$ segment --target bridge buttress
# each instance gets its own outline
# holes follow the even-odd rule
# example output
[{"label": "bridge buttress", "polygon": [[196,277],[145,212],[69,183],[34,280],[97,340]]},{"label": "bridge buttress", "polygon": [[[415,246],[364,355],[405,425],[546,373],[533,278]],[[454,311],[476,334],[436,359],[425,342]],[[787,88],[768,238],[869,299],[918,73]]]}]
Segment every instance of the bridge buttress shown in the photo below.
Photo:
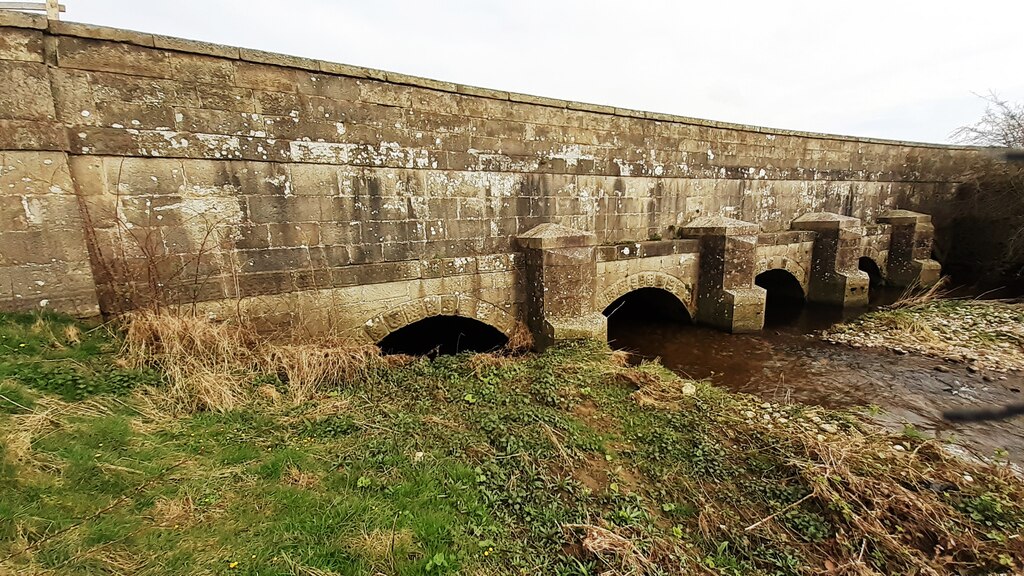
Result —
[{"label": "bridge buttress", "polygon": [[815,232],[810,279],[807,296],[808,301],[851,307],[867,306],[870,279],[867,273],[859,270],[858,266],[864,234],[860,219],[826,212],[804,214],[793,221],[791,225],[793,229]]},{"label": "bridge buttress", "polygon": [[754,284],[758,225],[720,216],[709,216],[698,218],[680,229],[684,237],[700,239],[700,256],[696,321],[732,332],[754,332],[763,329],[766,291]]},{"label": "bridge buttress", "polygon": [[930,286],[938,282],[941,272],[941,265],[930,257],[934,238],[934,228],[931,222],[931,216],[906,210],[892,210],[878,216],[878,222],[891,224],[891,235],[887,266],[887,281],[896,286],[904,287],[913,285]]},{"label": "bridge buttress", "polygon": [[596,238],[592,233],[582,232],[552,223],[545,223],[537,226],[516,238],[525,256],[526,288],[526,323],[533,335],[536,348],[542,350],[558,341],[588,339],[607,340],[607,320],[601,312],[593,310],[594,294],[597,279],[596,262]]}]

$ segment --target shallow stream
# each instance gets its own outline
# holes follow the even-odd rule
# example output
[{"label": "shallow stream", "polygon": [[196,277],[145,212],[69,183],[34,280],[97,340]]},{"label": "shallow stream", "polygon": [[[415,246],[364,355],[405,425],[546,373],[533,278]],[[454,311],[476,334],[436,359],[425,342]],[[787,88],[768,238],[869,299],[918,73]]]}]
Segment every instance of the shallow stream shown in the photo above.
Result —
[{"label": "shallow stream", "polygon": [[732,391],[752,394],[772,402],[798,402],[834,408],[864,407],[875,420],[898,431],[907,422],[923,433],[951,439],[980,456],[990,456],[1004,449],[1012,462],[1024,463],[1024,417],[999,422],[949,423],[940,417],[944,410],[969,407],[987,408],[1004,403],[1024,401],[1024,374],[970,373],[965,366],[918,355],[824,343],[816,336],[820,331],[857,314],[811,305],[770,309],[764,331],[753,334],[731,334],[666,318],[665,314],[632,313],[628,300],[609,317],[609,341],[613,347],[634,352],[638,358],[659,358],[666,367],[693,379],[707,379]]}]

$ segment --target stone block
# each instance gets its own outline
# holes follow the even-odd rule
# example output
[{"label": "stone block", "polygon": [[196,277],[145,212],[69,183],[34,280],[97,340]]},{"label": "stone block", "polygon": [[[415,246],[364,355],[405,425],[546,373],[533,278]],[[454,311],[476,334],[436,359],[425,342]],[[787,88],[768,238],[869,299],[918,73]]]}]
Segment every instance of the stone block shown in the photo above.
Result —
[{"label": "stone block", "polygon": [[170,52],[166,56],[172,71],[172,77],[197,83],[217,85],[234,85],[236,64],[234,60],[192,53],[182,53]]},{"label": "stone block", "polygon": [[54,105],[46,66],[40,63],[9,60],[0,60],[0,84],[3,88],[0,92],[0,119],[39,121],[51,121],[55,119]]},{"label": "stone block", "polygon": [[154,47],[162,49],[231,59],[239,59],[240,49],[236,47],[222,45],[199,41],[158,35],[152,35]]},{"label": "stone block", "polygon": [[805,214],[793,220],[792,224],[792,228],[796,230],[820,231],[837,230],[842,230],[860,227],[861,223],[860,219],[827,212]]},{"label": "stone block", "polygon": [[166,52],[124,43],[66,36],[60,36],[57,41],[57,62],[60,67],[169,79],[175,76]]},{"label": "stone block", "polygon": [[280,68],[263,64],[241,61],[236,64],[235,75],[235,86],[269,92],[293,93],[297,91],[297,79],[295,70],[288,68]]},{"label": "stone block", "polygon": [[[68,92],[73,94],[82,91],[79,87],[90,86],[94,102],[116,101],[165,106],[177,106],[195,108],[201,107],[197,86],[188,79],[163,79],[112,73],[88,71],[81,71],[70,69],[59,69],[55,72],[55,78],[68,77],[74,81]],[[93,110],[93,108],[75,107],[71,108],[72,118],[83,110]]]},{"label": "stone block", "polygon": [[256,113],[256,106],[253,89],[209,84],[196,87],[199,100],[199,107],[209,110],[220,110],[250,113]]},{"label": "stone block", "polygon": [[38,31],[27,29],[4,28],[0,36],[0,60],[9,60],[44,63],[43,34]]},{"label": "stone block", "polygon": [[543,223],[516,237],[521,247],[544,250],[548,249],[591,246],[596,245],[596,237],[591,233],[575,230],[552,223]]},{"label": "stone block", "polygon": [[199,109],[176,108],[173,113],[168,115],[172,125],[179,131],[208,134],[215,134],[262,137],[266,136],[266,129],[261,116],[257,114],[231,111]]},{"label": "stone block", "polygon": [[722,216],[703,216],[695,219],[679,228],[680,235],[685,238],[698,238],[703,236],[736,235],[752,235],[758,233],[758,225]]},{"label": "stone block", "polygon": [[[45,15],[37,14],[33,14],[11,10],[0,10],[0,27],[9,28],[21,28],[41,30],[45,30],[48,24],[48,20]],[[6,29],[3,33],[7,33]]]},{"label": "stone block", "polygon": [[318,61],[312,59],[269,52],[258,50],[245,48],[241,48],[239,54],[240,59],[248,62],[271,65],[275,67],[283,67],[299,69],[309,71],[319,71],[320,65]]},{"label": "stone block", "polygon": [[360,93],[359,82],[349,77],[303,71],[296,74],[296,88],[299,93],[311,96],[328,98],[337,101],[351,101],[358,100]]}]

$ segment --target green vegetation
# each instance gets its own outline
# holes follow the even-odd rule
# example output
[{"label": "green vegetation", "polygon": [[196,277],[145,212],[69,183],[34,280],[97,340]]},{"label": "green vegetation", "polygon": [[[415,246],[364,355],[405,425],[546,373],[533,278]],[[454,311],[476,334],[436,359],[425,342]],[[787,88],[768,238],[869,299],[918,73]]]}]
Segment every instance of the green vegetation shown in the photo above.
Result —
[{"label": "green vegetation", "polygon": [[[241,391],[228,406],[183,402],[165,393],[172,387],[168,357],[154,353],[148,369],[121,360],[122,336],[100,327],[90,329],[61,318],[0,316],[0,548],[0,573],[101,574],[578,574],[818,574],[830,569],[842,573],[987,573],[1019,570],[1024,551],[1024,485],[1006,469],[953,460],[935,444],[912,433],[890,437],[865,427],[852,415],[793,405],[774,406],[679,378],[655,364],[627,367],[620,356],[595,343],[563,346],[535,356],[465,355],[435,359],[379,358],[360,351],[362,369],[346,365],[343,376],[290,395],[289,369],[260,369],[230,383]],[[55,383],[46,374],[75,374],[76,384]],[[242,363],[220,359],[237,376]]]}]

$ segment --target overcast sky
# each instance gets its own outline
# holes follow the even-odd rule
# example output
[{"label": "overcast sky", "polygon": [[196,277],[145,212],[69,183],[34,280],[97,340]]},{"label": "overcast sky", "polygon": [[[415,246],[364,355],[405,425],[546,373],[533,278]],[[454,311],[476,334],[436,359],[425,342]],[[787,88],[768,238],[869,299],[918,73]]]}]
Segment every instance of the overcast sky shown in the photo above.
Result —
[{"label": "overcast sky", "polygon": [[973,94],[993,91],[1008,100],[1024,101],[1024,2],[1017,0],[752,0],[748,1],[458,0],[432,2],[412,0],[67,0],[65,19],[279,52],[518,92],[725,121],[792,129],[946,143],[952,130],[979,118],[985,103]]}]

